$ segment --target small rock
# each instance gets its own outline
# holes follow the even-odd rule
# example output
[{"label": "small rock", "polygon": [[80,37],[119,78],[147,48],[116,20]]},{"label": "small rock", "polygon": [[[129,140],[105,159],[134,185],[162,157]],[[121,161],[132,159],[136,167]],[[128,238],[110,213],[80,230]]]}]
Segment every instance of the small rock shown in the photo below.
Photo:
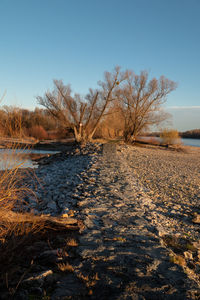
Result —
[{"label": "small rock", "polygon": [[195,266],[195,270],[197,274],[200,274],[200,264],[196,263]]},{"label": "small rock", "polygon": [[186,252],[185,250],[184,255],[186,259],[191,259],[192,261],[193,257],[193,256],[191,252],[187,251]]},{"label": "small rock", "polygon": [[68,275],[63,277],[62,279],[57,282],[56,287],[51,296],[51,298],[52,300],[63,299],[73,298],[80,299],[79,297],[80,295],[84,295],[85,289],[84,284],[73,274],[68,274]]},{"label": "small rock", "polygon": [[188,263],[187,261],[187,267],[193,270],[195,269],[195,263],[194,265],[193,261],[189,261]]},{"label": "small rock", "polygon": [[52,201],[47,204],[47,208],[52,209],[54,211],[58,210],[57,209],[57,206],[55,202]]},{"label": "small rock", "polygon": [[62,214],[63,219],[64,218],[67,218],[69,216],[67,215],[69,214],[66,213]]},{"label": "small rock", "polygon": [[[21,290],[20,292],[19,290],[15,296],[15,299],[18,300],[25,300],[29,299],[28,295],[28,291],[26,290]],[[7,299],[11,298],[10,297],[10,296],[9,294],[9,298],[5,298]],[[0,298],[3,299],[4,299],[4,298]]]},{"label": "small rock", "polygon": [[195,248],[199,250],[200,250],[200,241],[196,242],[193,242],[193,244],[194,248]]},{"label": "small rock", "polygon": [[193,223],[200,224],[200,214],[194,213],[194,218],[192,220]]},{"label": "small rock", "polygon": [[42,288],[38,287],[31,287],[30,289],[30,293],[35,295],[42,296],[43,292]]}]

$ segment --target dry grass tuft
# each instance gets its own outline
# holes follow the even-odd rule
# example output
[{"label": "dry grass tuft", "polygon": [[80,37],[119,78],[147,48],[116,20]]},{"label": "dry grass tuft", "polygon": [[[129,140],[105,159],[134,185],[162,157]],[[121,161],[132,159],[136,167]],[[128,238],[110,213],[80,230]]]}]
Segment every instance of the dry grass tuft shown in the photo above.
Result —
[{"label": "dry grass tuft", "polygon": [[72,238],[72,239],[67,240],[67,246],[73,247],[77,247],[78,245],[77,241],[76,240]]},{"label": "dry grass tuft", "polygon": [[73,266],[68,263],[59,263],[58,266],[59,270],[63,272],[67,272],[65,271],[70,272],[74,272],[74,270]]},{"label": "dry grass tuft", "polygon": [[[27,178],[33,175],[30,171],[21,169],[23,165],[21,156],[25,147],[19,150],[18,144],[15,144],[11,147],[9,155],[5,155],[3,159],[5,169],[0,172],[0,262],[1,266],[0,279],[6,278],[7,287],[9,280],[11,274],[15,273],[15,264],[16,254],[20,248],[23,249],[23,245],[32,232],[37,232],[41,226],[37,219],[32,214],[23,213],[24,196],[33,196],[34,194],[25,183]],[[17,289],[19,284],[18,283],[14,291]]]},{"label": "dry grass tuft", "polygon": [[82,281],[87,283],[88,281],[89,283],[89,276],[87,275],[85,275],[80,272],[81,273],[78,273],[77,277]]},{"label": "dry grass tuft", "polygon": [[[14,166],[11,166],[10,162],[7,162],[7,168],[0,172],[0,263],[1,267],[0,274],[0,288],[7,288],[12,297],[15,293],[24,277],[33,265],[32,261],[34,257],[34,253],[30,250],[33,246],[34,242],[42,241],[49,245],[49,239],[55,244],[56,249],[58,244],[57,236],[64,235],[64,246],[66,248],[66,240],[69,244],[68,246],[77,246],[77,242],[73,237],[73,233],[79,231],[81,227],[81,222],[73,218],[59,218],[43,215],[38,216],[31,213],[23,212],[24,198],[29,196],[33,197],[34,193],[28,187],[28,180],[33,180],[34,172],[33,174],[29,171],[20,169],[23,164],[19,163]],[[68,264],[63,263],[59,265],[60,270],[66,270],[72,272],[73,267]],[[62,252],[62,257],[67,257],[68,255],[64,248]],[[12,148],[14,154],[18,155],[17,148],[16,146]],[[9,287],[9,286],[15,284],[14,289]],[[37,252],[37,247],[33,250]]]},{"label": "dry grass tuft", "polygon": [[[3,242],[7,238],[13,234],[18,235],[23,234],[27,234],[30,230],[30,224],[28,227],[26,220],[22,214],[22,209],[24,201],[25,196],[34,196],[34,192],[28,188],[28,186],[24,183],[26,178],[33,177],[33,173],[31,174],[30,170],[20,169],[23,165],[21,157],[24,149],[19,152],[18,145],[13,145],[11,150],[11,154],[4,158],[5,166],[4,164],[5,170],[0,171],[0,241]],[[35,221],[31,222],[34,228]],[[18,213],[14,213],[14,211],[18,211]]]}]

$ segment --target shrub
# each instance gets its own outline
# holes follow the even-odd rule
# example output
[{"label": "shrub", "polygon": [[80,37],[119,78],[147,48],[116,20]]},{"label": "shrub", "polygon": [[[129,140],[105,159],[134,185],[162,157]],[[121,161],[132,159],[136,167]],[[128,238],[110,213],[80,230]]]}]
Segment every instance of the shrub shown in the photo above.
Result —
[{"label": "shrub", "polygon": [[177,130],[169,129],[165,129],[161,132],[160,136],[161,140],[161,144],[166,145],[171,145],[180,144],[181,142],[181,140],[179,134]]},{"label": "shrub", "polygon": [[29,129],[27,129],[27,132],[28,136],[34,137],[35,138],[39,140],[47,139],[48,138],[48,134],[44,128],[42,128],[44,127],[40,125],[36,125],[34,126]]},{"label": "shrub", "polygon": [[3,111],[0,112],[0,124],[1,134],[8,137],[22,138],[24,135],[23,129],[22,126],[22,116],[19,108],[15,107],[7,107],[5,106]]}]

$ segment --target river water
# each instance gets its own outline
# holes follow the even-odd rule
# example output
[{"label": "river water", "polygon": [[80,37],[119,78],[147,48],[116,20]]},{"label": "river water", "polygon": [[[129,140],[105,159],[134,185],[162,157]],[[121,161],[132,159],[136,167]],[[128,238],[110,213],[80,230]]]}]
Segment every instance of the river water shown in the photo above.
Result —
[{"label": "river water", "polygon": [[200,139],[185,138],[183,138],[181,139],[183,144],[185,145],[197,147],[200,147]]},{"label": "river water", "polygon": [[[181,138],[181,143],[186,146],[189,146],[200,147],[200,139],[185,138]],[[161,138],[157,137],[141,137],[141,140],[149,142],[147,141],[158,142],[160,143],[161,142]]]},{"label": "river water", "polygon": [[37,164],[32,161],[29,155],[32,154],[54,154],[59,152],[57,151],[35,150],[21,149],[14,149],[16,150],[8,149],[0,149],[0,170],[10,169],[15,167],[26,168],[30,167],[31,168],[37,168]]}]

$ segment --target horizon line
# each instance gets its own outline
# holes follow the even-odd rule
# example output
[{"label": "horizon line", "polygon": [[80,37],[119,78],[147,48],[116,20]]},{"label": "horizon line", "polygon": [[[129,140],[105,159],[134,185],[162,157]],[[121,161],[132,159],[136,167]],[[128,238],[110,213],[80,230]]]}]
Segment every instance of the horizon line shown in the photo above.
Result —
[{"label": "horizon line", "polygon": [[167,109],[200,109],[200,106],[169,106],[167,107],[165,108]]}]

